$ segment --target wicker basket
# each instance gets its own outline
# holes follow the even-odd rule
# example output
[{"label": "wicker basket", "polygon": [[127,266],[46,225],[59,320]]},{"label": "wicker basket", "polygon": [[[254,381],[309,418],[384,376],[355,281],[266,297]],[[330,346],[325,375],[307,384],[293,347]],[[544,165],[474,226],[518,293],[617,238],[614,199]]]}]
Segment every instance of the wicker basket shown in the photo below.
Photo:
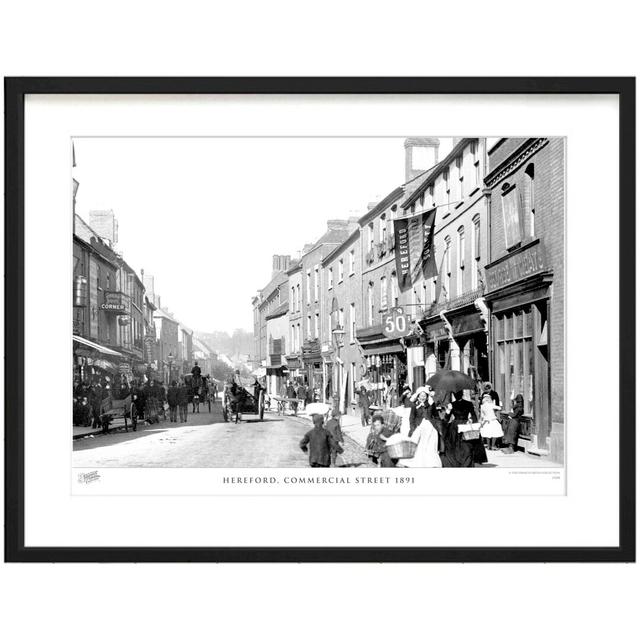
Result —
[{"label": "wicker basket", "polygon": [[417,444],[410,440],[403,440],[390,445],[386,445],[386,450],[390,458],[412,458],[415,454]]}]

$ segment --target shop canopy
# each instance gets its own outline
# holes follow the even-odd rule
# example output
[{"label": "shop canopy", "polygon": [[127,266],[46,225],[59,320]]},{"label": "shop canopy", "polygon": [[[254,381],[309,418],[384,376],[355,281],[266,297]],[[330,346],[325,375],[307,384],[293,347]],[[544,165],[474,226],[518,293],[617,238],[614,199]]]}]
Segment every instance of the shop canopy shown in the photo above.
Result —
[{"label": "shop canopy", "polygon": [[92,350],[104,355],[109,356],[121,358],[125,357],[124,355],[116,351],[82,337],[75,335],[73,337],[73,341],[84,348]]}]

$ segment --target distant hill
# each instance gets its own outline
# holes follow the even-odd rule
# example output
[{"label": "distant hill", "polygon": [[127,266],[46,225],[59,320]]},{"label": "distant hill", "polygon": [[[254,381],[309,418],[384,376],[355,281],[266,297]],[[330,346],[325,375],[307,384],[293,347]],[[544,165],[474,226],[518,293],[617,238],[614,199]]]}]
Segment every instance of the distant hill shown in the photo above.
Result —
[{"label": "distant hill", "polygon": [[211,349],[219,354],[224,354],[228,356],[232,359],[239,359],[241,355],[253,355],[254,346],[253,337],[253,332],[249,332],[242,329],[236,329],[231,336],[228,332],[219,331],[207,332],[195,331],[197,338],[203,342]]}]

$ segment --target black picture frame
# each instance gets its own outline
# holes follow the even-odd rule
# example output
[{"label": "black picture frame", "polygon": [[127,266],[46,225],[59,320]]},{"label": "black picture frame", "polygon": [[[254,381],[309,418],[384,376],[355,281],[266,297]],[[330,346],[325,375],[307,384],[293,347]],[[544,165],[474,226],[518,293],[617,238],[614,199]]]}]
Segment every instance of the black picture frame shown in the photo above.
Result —
[{"label": "black picture frame", "polygon": [[[18,77],[5,79],[5,485],[5,561],[14,562],[635,562],[636,512],[635,473],[635,173],[636,106],[634,77],[359,77],[211,77]],[[619,473],[619,544],[615,547],[312,547],[187,547],[26,547],[24,537],[24,338],[24,103],[26,94],[230,94],[616,94],[619,99],[619,136],[620,246],[619,269],[620,312],[619,393],[620,424]]]}]

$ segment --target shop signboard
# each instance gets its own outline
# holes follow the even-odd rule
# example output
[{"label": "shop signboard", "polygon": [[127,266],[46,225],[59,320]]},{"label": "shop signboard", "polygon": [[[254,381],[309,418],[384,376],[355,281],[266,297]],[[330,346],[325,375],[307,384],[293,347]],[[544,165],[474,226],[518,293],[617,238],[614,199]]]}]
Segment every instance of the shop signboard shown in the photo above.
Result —
[{"label": "shop signboard", "polygon": [[109,312],[120,313],[129,313],[128,297],[121,292],[107,291],[104,294],[104,301],[100,306],[101,309]]},{"label": "shop signboard", "polygon": [[528,246],[485,268],[486,274],[487,287],[489,292],[510,285],[523,279],[542,272],[546,269],[546,261],[542,244],[537,242]]},{"label": "shop signboard", "polygon": [[394,339],[405,337],[411,332],[411,325],[403,307],[395,307],[388,313],[383,316],[383,332],[386,337]]}]

